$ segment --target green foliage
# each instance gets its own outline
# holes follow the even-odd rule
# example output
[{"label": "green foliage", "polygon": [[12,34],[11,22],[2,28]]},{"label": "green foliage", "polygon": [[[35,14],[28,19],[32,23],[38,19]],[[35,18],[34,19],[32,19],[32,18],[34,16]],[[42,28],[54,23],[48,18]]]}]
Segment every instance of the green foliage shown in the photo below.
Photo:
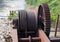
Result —
[{"label": "green foliage", "polygon": [[16,18],[17,16],[17,12],[15,11],[14,11],[10,12],[10,14],[8,16],[9,19]]},{"label": "green foliage", "polygon": [[28,4],[36,6],[38,6],[42,3],[47,3],[50,9],[51,17],[51,18],[54,22],[56,19],[56,15],[58,15],[59,14],[60,16],[60,0],[26,0]]}]

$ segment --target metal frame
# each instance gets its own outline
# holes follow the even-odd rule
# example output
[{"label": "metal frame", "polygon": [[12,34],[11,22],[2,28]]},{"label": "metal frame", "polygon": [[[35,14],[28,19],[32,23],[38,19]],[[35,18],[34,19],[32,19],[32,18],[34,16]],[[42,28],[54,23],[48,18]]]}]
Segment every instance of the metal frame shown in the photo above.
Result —
[{"label": "metal frame", "polygon": [[[50,41],[46,35],[43,30],[39,29],[38,28],[38,32],[39,36],[37,37],[33,37],[30,39],[34,40],[38,40],[42,42],[50,42]],[[18,42],[18,40],[17,29],[15,28],[13,28],[12,32],[12,36],[13,42]],[[25,41],[23,42],[28,41],[29,41],[30,37],[26,38],[20,38],[20,40]]]}]

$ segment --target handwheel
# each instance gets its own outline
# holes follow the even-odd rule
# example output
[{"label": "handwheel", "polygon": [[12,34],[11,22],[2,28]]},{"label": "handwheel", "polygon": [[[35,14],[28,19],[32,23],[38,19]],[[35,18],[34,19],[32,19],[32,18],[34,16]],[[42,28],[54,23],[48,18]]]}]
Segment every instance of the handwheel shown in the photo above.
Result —
[{"label": "handwheel", "polygon": [[[43,29],[47,36],[49,36],[50,33],[51,20],[50,20],[50,11],[48,5],[46,3],[43,3],[39,6],[39,9],[38,9],[38,27],[40,27],[41,29]],[[41,27],[42,27],[42,28]]]}]

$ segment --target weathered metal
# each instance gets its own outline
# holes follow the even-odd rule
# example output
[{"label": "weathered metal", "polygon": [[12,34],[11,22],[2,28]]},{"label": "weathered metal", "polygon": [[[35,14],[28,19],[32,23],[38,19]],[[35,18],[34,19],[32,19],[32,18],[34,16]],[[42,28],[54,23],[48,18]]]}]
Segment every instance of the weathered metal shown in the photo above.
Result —
[{"label": "weathered metal", "polygon": [[[50,13],[50,11],[48,5],[46,3],[42,3],[39,7],[38,12],[38,26],[42,29],[43,29],[47,36],[49,37],[51,24]],[[42,25],[42,28],[39,26]],[[40,21],[41,21],[41,22],[40,23]],[[41,24],[42,23],[44,24]]]},{"label": "weathered metal", "polygon": [[[17,30],[14,30],[16,32],[16,38],[18,39],[18,42],[40,42],[41,41],[41,42],[50,42],[49,39],[47,38],[47,36],[49,37],[49,33],[50,33],[50,12],[47,4],[44,3],[40,5],[38,10],[38,14],[36,14],[32,12],[26,12],[25,10],[20,10],[20,11],[18,11],[18,19],[16,19],[14,20],[15,22],[12,23],[15,24],[15,26],[17,26],[17,28],[16,27],[13,28]],[[19,37],[17,38],[17,36]],[[44,31],[41,31],[44,30]],[[15,36],[12,36],[15,37]],[[43,29],[41,30],[41,29]],[[44,33],[44,32],[46,32]],[[46,35],[45,34],[46,33]],[[48,35],[46,36],[46,35]],[[45,37],[44,37],[45,36]],[[15,39],[15,38],[14,39]],[[17,42],[17,41],[16,42]]]},{"label": "weathered metal", "polygon": [[27,12],[27,30],[29,31],[33,31],[37,29],[37,19],[35,18],[37,18],[35,14],[36,13],[31,12]]},{"label": "weathered metal", "polygon": [[[20,40],[25,41],[29,41],[30,38],[20,38]],[[38,37],[32,37],[31,40],[40,40],[40,38]]]},{"label": "weathered metal", "polygon": [[[21,35],[17,37],[28,37],[30,35],[31,36],[35,36],[37,32],[36,33],[37,29],[36,31],[37,27],[37,22],[35,14],[32,12],[27,12],[23,10],[22,10],[20,11],[19,12],[18,26],[18,35]],[[34,32],[34,33],[33,34],[33,32]]]},{"label": "weathered metal", "polygon": [[12,31],[12,42],[18,42],[18,37],[17,28],[14,27]]},{"label": "weathered metal", "polygon": [[55,36],[54,34],[55,38],[57,35],[57,31],[59,19],[59,15],[57,15],[56,19],[55,30]]},{"label": "weathered metal", "polygon": [[27,12],[24,10],[22,10],[18,12],[18,30],[23,31],[25,31],[27,28],[27,23],[26,16]]},{"label": "weathered metal", "polygon": [[46,35],[43,30],[39,29],[38,28],[39,37],[41,40],[41,42],[50,42],[50,41]]},{"label": "weathered metal", "polygon": [[[30,37],[30,36],[26,38],[19,38],[20,42],[26,42],[24,41],[29,42],[29,40],[36,42],[38,41],[39,42],[50,42],[50,41],[46,35],[43,30],[38,29],[38,37]],[[12,38],[13,42],[18,42],[18,40],[17,29],[14,28],[12,32],[13,36],[12,34]],[[14,32],[14,33],[13,34],[13,32]]]}]

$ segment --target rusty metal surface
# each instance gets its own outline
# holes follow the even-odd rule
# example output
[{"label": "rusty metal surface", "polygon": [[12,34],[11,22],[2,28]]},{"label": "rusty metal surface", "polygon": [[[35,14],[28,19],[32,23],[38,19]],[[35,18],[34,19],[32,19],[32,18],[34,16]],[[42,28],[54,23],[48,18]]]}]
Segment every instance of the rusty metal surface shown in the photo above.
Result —
[{"label": "rusty metal surface", "polygon": [[55,30],[55,35],[54,35],[56,38],[57,32],[58,25],[59,19],[59,15],[57,15],[56,19]]},{"label": "rusty metal surface", "polygon": [[39,33],[39,37],[41,40],[41,42],[50,42],[50,41],[44,32],[44,31],[39,29],[38,32]]},{"label": "rusty metal surface", "polygon": [[[41,30],[42,28],[48,37],[49,36],[51,24],[50,17],[50,11],[48,5],[46,3],[42,3],[39,7],[38,12],[38,25],[41,25],[39,24],[43,23],[42,26]],[[40,20],[41,22],[39,22]],[[44,27],[43,28],[43,26],[44,26]]]},{"label": "rusty metal surface", "polygon": [[12,41],[14,42],[18,42],[18,38],[17,29],[12,29]]},{"label": "rusty metal surface", "polygon": [[[37,33],[35,30],[37,29],[37,23],[35,14],[32,12],[27,12],[23,10],[22,10],[20,11],[19,12],[18,26],[18,40],[20,38],[24,38],[29,36],[30,35],[32,37],[36,36],[36,32]],[[21,40],[17,41],[20,42],[21,42]],[[24,42],[23,40],[22,42]],[[26,40],[26,42],[27,42],[27,41]]]},{"label": "rusty metal surface", "polygon": [[[13,38],[14,40],[17,39],[18,41],[17,42],[38,42],[39,41],[40,42],[41,41],[41,42],[50,42],[50,40],[46,37],[49,36],[49,33],[50,33],[50,11],[49,11],[48,5],[44,3],[40,5],[38,10],[38,14],[35,14],[33,12],[26,12],[25,10],[22,10],[18,12],[18,14],[19,16],[18,16],[18,26],[17,29],[16,29],[13,32],[15,32],[16,34],[15,36],[13,36]],[[39,29],[38,31],[38,28],[40,28],[41,27],[42,30]],[[37,17],[36,15],[38,15]],[[19,34],[17,35],[17,33]],[[16,36],[16,38],[14,38]],[[45,30],[43,31],[43,30]],[[44,32],[46,32],[44,33]],[[46,35],[45,34],[46,33]],[[46,35],[48,35],[46,36]],[[28,37],[28,36],[30,36]],[[17,30],[18,30],[18,31]],[[37,41],[36,41],[37,40]]]},{"label": "rusty metal surface", "polygon": [[[40,38],[38,37],[32,37],[31,40],[40,40]],[[22,40],[26,41],[29,41],[29,38],[20,38],[20,40],[24,41]]]}]

